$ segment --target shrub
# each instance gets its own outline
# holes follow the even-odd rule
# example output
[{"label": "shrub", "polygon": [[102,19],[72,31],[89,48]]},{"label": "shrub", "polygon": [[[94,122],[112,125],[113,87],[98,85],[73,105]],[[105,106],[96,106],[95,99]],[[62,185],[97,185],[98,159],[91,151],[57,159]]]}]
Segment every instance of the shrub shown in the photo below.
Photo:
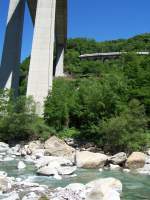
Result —
[{"label": "shrub", "polygon": [[80,137],[80,133],[79,130],[78,130],[74,128],[67,128],[69,129],[65,129],[59,132],[58,131],[58,136],[62,138],[62,139],[69,138],[76,138]]},{"label": "shrub", "polygon": [[0,105],[1,110],[0,127],[0,139],[8,142],[24,140],[29,140],[35,138],[40,138],[44,137],[45,138],[50,132],[50,131],[49,127],[45,125],[43,120],[38,117],[35,113],[35,104],[31,97],[27,98],[23,96],[19,97],[15,99],[5,92],[3,92],[2,94],[1,92]]},{"label": "shrub", "polygon": [[122,112],[119,116],[113,117],[109,119],[103,120],[99,127],[99,133],[97,139],[97,144],[104,147],[102,148],[106,151],[116,152],[121,151],[131,152],[137,150],[144,150],[145,146],[149,144],[150,144],[149,139],[149,135],[147,131],[147,127],[146,118],[143,105],[140,105],[139,101],[137,100],[132,100],[129,104],[129,106],[126,111]]}]

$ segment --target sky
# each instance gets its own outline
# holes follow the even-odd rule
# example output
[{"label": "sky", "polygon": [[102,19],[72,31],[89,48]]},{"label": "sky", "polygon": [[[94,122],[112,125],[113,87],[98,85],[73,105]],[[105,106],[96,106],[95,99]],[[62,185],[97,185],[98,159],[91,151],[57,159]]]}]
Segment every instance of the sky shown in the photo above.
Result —
[{"label": "sky", "polygon": [[[121,38],[128,38],[138,34],[150,32],[150,0],[68,0],[69,4],[68,9],[68,38],[80,37],[93,38],[99,41],[111,40]],[[22,49],[22,53],[21,58],[22,60],[29,55],[30,55],[32,43],[33,29],[32,23],[30,17],[27,7],[26,8],[24,23],[23,40]],[[3,42],[4,42],[4,34],[5,32],[7,15],[9,0],[0,0],[0,58],[1,58]]]}]

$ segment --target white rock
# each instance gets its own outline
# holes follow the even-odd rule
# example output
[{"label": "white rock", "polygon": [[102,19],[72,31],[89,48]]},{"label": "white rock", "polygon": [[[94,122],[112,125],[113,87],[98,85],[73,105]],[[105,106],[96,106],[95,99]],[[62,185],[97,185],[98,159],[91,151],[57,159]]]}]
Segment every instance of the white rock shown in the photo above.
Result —
[{"label": "white rock", "polygon": [[1,142],[0,143],[0,152],[5,152],[9,150],[9,145],[5,143]]},{"label": "white rock", "polygon": [[37,174],[45,176],[53,176],[57,174],[58,174],[57,170],[54,168],[50,166],[47,166],[43,167],[39,169],[38,168]]},{"label": "white rock", "polygon": [[41,197],[34,192],[30,192],[30,193],[26,195],[21,199],[24,200],[37,200]]},{"label": "white rock", "polygon": [[6,152],[0,152],[1,157],[2,156],[5,156],[6,154]]},{"label": "white rock", "polygon": [[106,178],[104,179],[99,179],[91,182],[87,184],[86,185],[86,200],[100,200],[98,199],[107,200],[120,200],[120,194],[119,194],[122,190],[122,185],[120,181],[116,179],[112,178]]},{"label": "white rock", "polygon": [[71,190],[75,192],[80,192],[84,190],[85,189],[85,185],[80,183],[71,183],[73,184],[69,184],[69,185],[65,187],[66,189]]},{"label": "white rock", "polygon": [[139,169],[138,170],[139,173],[142,174],[150,175],[150,164],[145,164],[143,168]]},{"label": "white rock", "polygon": [[15,191],[10,193],[9,192],[8,197],[2,199],[5,200],[20,200],[20,198],[17,192],[15,192]]},{"label": "white rock", "polygon": [[57,173],[55,173],[54,178],[57,180],[61,180],[63,178]]},{"label": "white rock", "polygon": [[120,194],[114,190],[109,190],[104,196],[103,200],[120,200]]},{"label": "white rock", "polygon": [[69,184],[67,187],[63,188],[57,188],[55,192],[55,194],[54,192],[52,196],[54,197],[50,200],[61,200],[65,199],[72,200],[84,200],[85,198],[85,186],[83,184],[77,183],[72,183],[74,184]]},{"label": "white rock", "polygon": [[123,172],[129,173],[130,171],[130,169],[123,169]]},{"label": "white rock", "polygon": [[8,156],[4,158],[3,161],[7,162],[10,161],[14,160],[14,158]]},{"label": "white rock", "polygon": [[118,165],[116,165],[110,164],[110,170],[120,170],[122,168]]},{"label": "white rock", "polygon": [[27,155],[27,151],[23,148],[20,150],[21,156],[26,156]]},{"label": "white rock", "polygon": [[55,166],[53,165],[61,166],[59,165],[64,166],[72,166],[73,164],[71,161],[63,157],[47,156],[43,156],[45,157],[42,157],[36,160],[35,163],[36,167],[39,168],[43,167],[44,166],[50,165],[53,166],[51,165]]},{"label": "white rock", "polygon": [[120,193],[122,192],[122,184],[118,179],[112,178],[102,178],[94,181],[92,181],[87,184],[86,183],[86,188],[87,190],[91,188],[100,188],[107,191],[108,187],[110,189],[112,189]]},{"label": "white rock", "polygon": [[4,171],[0,171],[0,177],[4,178],[7,177],[7,173]]},{"label": "white rock", "polygon": [[52,195],[52,196],[51,200],[61,200],[65,199],[72,200],[120,200],[120,196],[119,192],[123,191],[122,190],[122,185],[120,181],[116,179],[112,178],[108,178],[104,179],[99,179],[91,182],[85,185],[77,183],[69,184],[67,187],[63,188],[57,188]]},{"label": "white rock", "polygon": [[21,182],[23,180],[20,178],[16,178],[17,183],[18,182]]},{"label": "white rock", "polygon": [[12,184],[10,180],[6,177],[2,177],[4,176],[0,177],[0,191],[4,192],[8,192],[12,187]]},{"label": "white rock", "polygon": [[24,162],[23,161],[19,161],[17,168],[19,169],[23,169],[27,167],[26,166]]},{"label": "white rock", "polygon": [[148,149],[146,153],[148,153],[146,154],[150,156],[150,149]]},{"label": "white rock", "polygon": [[57,168],[58,174],[61,175],[72,175],[77,169],[77,167],[76,166],[72,167],[68,166],[61,167],[61,166]]},{"label": "white rock", "polygon": [[15,155],[19,155],[18,154],[20,155],[19,150],[20,152],[21,145],[19,144],[15,145],[14,147],[10,148],[10,152]]}]

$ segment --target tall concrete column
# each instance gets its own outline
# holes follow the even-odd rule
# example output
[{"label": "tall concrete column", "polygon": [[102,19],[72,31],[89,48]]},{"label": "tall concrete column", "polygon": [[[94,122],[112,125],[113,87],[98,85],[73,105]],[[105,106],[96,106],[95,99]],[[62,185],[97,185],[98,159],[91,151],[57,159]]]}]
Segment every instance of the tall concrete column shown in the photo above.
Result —
[{"label": "tall concrete column", "polygon": [[57,53],[56,58],[56,63],[55,76],[58,77],[64,76],[64,45],[57,45],[56,48],[56,55]]},{"label": "tall concrete column", "polygon": [[55,28],[56,34],[56,58],[55,75],[56,77],[60,76],[64,76],[64,72],[63,74],[64,68],[64,49],[66,45],[67,35],[67,0],[57,0],[56,7],[56,24]]},{"label": "tall concrete column", "polygon": [[18,93],[19,79],[19,70],[21,51],[22,40],[23,26],[24,16],[25,4],[25,0],[10,0],[8,15],[7,20],[7,24],[5,36],[2,58],[0,70],[0,88],[2,89],[6,88],[10,89],[10,88],[14,89],[15,95],[19,94]]},{"label": "tall concrete column", "polygon": [[37,7],[35,23],[33,39],[33,44],[32,48],[30,65],[29,72],[28,81],[27,92],[27,96],[32,96],[35,101],[37,105],[37,113],[42,115],[43,111],[43,107],[44,101],[48,94],[48,91],[52,89],[53,71],[53,58],[54,44],[55,18],[56,4],[56,0],[38,0],[37,5]]}]

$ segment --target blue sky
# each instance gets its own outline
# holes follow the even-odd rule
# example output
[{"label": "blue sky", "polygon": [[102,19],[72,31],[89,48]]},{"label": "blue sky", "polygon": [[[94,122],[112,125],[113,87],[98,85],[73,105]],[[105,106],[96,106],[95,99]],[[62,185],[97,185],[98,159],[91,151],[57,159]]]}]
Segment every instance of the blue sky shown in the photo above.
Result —
[{"label": "blue sky", "polygon": [[[137,34],[148,32],[150,32],[150,0],[69,0],[69,12],[68,17],[69,15],[68,26],[68,37],[83,37],[94,38],[99,41],[109,40],[121,38],[128,38]],[[25,19],[25,24],[23,36],[22,55],[22,59],[30,54],[31,48],[33,29],[29,14],[26,8]],[[2,47],[4,36],[7,12],[9,0],[0,0],[0,56],[1,58]]]}]

